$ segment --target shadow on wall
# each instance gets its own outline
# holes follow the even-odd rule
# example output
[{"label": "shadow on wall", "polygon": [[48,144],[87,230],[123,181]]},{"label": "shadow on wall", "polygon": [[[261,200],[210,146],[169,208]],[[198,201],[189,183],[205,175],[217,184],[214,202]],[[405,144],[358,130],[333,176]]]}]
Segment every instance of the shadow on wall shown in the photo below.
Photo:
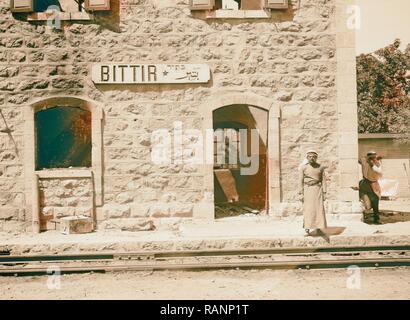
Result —
[{"label": "shadow on wall", "polygon": [[[61,27],[68,26],[74,23],[78,23],[86,25],[91,24],[97,24],[106,29],[110,30],[114,32],[120,33],[120,0],[111,0],[110,5],[111,9],[108,11],[96,11],[90,14],[92,15],[91,20],[83,20],[61,21]],[[35,13],[45,12],[49,6],[58,6],[63,13],[62,7],[59,0],[36,0],[34,7]],[[16,20],[28,22],[28,17],[33,15],[33,13],[13,13],[13,16]],[[48,21],[41,20],[36,21],[30,21],[31,24],[42,25],[46,25]],[[56,33],[57,32],[62,30],[55,29]]]},{"label": "shadow on wall", "polygon": [[15,154],[19,157],[19,152],[16,141],[15,140],[12,134],[13,131],[9,126],[3,113],[1,109],[0,110],[0,119],[4,124],[3,126],[0,121],[0,134],[2,133],[6,133],[9,137],[9,138],[12,142],[14,147]]},{"label": "shadow on wall", "polygon": [[105,28],[110,30],[114,32],[120,33],[121,32],[120,25],[120,1],[122,0],[111,0],[111,10],[109,11],[104,11],[96,12],[95,15],[95,22]]}]

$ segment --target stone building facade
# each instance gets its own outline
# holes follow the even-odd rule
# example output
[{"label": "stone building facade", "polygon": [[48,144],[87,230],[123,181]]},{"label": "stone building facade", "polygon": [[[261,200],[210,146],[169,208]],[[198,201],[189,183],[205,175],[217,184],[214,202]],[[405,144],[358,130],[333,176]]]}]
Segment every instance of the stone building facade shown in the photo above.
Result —
[{"label": "stone building facade", "polygon": [[[309,148],[319,151],[319,160],[328,167],[329,199],[332,204],[330,213],[347,217],[359,217],[360,207],[357,193],[349,187],[357,183],[357,137],[354,29],[349,29],[349,7],[354,5],[354,0],[290,0],[287,8],[268,9],[262,0],[261,10],[244,10],[235,13],[210,9],[190,10],[190,0],[111,0],[110,10],[77,13],[61,19],[61,30],[50,27],[42,14],[11,13],[9,0],[0,0],[0,230],[31,230],[32,225],[39,224],[42,230],[49,228],[51,219],[74,214],[92,214],[101,228],[105,227],[138,224],[151,219],[158,224],[192,218],[214,219],[214,164],[173,163],[161,166],[152,162],[152,132],[158,129],[174,130],[175,123],[181,123],[183,129],[213,129],[214,111],[227,107],[251,106],[266,112],[266,214],[275,219],[301,213],[297,195],[297,168]],[[56,106],[81,108],[89,113],[91,126],[91,164],[86,168],[81,167],[38,169],[36,162],[38,158],[37,113]],[[211,78],[207,83],[96,84],[91,77],[92,66],[100,63],[145,64],[204,64],[209,66]],[[183,142],[188,148],[193,139],[186,135]]]}]

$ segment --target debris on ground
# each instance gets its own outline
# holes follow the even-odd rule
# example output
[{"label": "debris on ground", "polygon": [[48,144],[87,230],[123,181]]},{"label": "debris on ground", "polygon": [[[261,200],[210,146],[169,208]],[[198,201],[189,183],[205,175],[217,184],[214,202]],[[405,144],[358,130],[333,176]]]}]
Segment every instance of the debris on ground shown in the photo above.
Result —
[{"label": "debris on ground", "polygon": [[60,230],[62,233],[67,235],[72,234],[80,234],[89,233],[93,232],[94,228],[94,222],[92,218],[88,216],[80,215],[76,216],[70,216],[64,217],[60,219]]},{"label": "debris on ground", "polygon": [[148,221],[139,223],[135,223],[131,225],[121,227],[121,231],[130,231],[134,232],[143,231],[151,231],[155,230],[155,226],[153,221],[151,220]]},{"label": "debris on ground", "polygon": [[262,212],[261,211],[255,208],[251,208],[248,204],[244,204],[239,202],[231,203],[219,203],[215,204],[215,214],[216,218],[220,218],[237,216],[241,215],[248,216],[254,216],[258,215]]}]

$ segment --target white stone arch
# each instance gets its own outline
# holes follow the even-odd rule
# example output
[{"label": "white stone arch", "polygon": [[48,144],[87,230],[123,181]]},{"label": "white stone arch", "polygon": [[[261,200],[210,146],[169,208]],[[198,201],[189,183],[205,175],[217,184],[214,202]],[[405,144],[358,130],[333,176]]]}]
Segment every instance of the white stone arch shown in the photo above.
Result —
[{"label": "white stone arch", "polygon": [[[26,221],[33,220],[33,230],[38,231],[35,220],[39,210],[38,197],[36,193],[38,177],[69,178],[91,177],[94,189],[94,204],[100,207],[103,203],[103,190],[102,175],[103,171],[102,146],[102,131],[103,109],[99,103],[82,96],[51,96],[53,97],[42,98],[33,102],[25,108],[24,117],[25,126],[24,129],[24,161],[25,193]],[[90,170],[81,170],[65,169],[48,171],[44,170],[36,172],[35,167],[36,156],[35,155],[36,150],[35,123],[35,112],[55,106],[61,106],[78,107],[91,112],[92,156],[92,164]]]},{"label": "white stone arch", "polygon": [[[280,181],[281,177],[280,166],[280,109],[279,105],[274,103],[271,99],[253,94],[243,93],[230,92],[220,94],[209,99],[200,105],[199,108],[203,121],[203,127],[204,137],[206,129],[213,129],[213,111],[226,106],[235,105],[248,105],[263,109],[268,112],[268,144],[267,148],[268,158],[268,212],[275,212],[271,209],[281,202],[281,186]],[[204,180],[204,188],[205,196],[203,202],[194,211],[194,217],[212,219],[214,219],[214,200],[213,195],[214,191],[213,164],[205,163],[203,168]]]}]

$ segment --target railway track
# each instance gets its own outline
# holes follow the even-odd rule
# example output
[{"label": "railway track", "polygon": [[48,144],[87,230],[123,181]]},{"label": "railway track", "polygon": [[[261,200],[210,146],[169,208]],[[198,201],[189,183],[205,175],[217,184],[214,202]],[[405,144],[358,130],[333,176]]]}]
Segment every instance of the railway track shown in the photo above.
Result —
[{"label": "railway track", "polygon": [[297,248],[244,249],[238,250],[205,250],[140,252],[75,254],[63,255],[0,255],[0,276],[33,275],[52,274],[56,272],[65,273],[98,272],[129,271],[182,270],[238,269],[312,269],[345,268],[353,265],[361,267],[376,267],[380,268],[402,266],[410,266],[410,246],[393,246],[339,247]]}]

